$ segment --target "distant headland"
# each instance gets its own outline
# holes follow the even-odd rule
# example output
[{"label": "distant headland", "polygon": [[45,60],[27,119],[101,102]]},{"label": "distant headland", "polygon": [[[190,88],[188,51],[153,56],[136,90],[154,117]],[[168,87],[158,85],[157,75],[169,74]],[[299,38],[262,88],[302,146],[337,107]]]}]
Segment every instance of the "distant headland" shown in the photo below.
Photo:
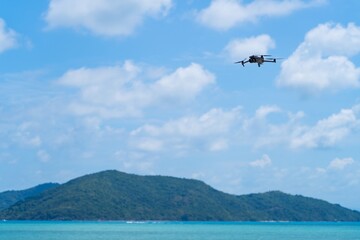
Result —
[{"label": "distant headland", "polygon": [[262,193],[242,195],[232,195],[219,191],[200,181],[196,180],[162,176],[143,176],[125,173],[113,170],[109,170],[80,177],[63,184],[46,184],[22,191],[9,191],[0,193],[0,219],[13,220],[137,220],[206,221],[360,221],[360,212],[348,209],[336,204],[332,204],[325,201],[298,195],[292,195],[277,191]]}]

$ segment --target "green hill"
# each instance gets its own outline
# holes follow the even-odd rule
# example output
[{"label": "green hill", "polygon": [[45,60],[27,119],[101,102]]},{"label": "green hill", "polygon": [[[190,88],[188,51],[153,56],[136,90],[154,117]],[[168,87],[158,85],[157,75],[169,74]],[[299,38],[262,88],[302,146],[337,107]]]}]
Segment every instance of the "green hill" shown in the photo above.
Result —
[{"label": "green hill", "polygon": [[141,176],[112,171],[105,171],[98,173],[84,176],[70,181],[60,186],[45,192],[38,196],[19,202],[7,209],[0,212],[0,219],[45,220],[182,220],[255,221],[277,220],[288,221],[360,221],[360,213],[319,200],[298,196],[294,196],[278,192],[270,192],[262,194],[254,194],[238,196],[228,194],[215,190],[201,181],[159,176]]},{"label": "green hill", "polygon": [[55,183],[45,183],[25,190],[15,191],[9,191],[1,192],[0,195],[0,210],[6,209],[7,208],[19,201],[31,197],[38,195],[43,192],[49,189],[59,186],[59,184]]}]

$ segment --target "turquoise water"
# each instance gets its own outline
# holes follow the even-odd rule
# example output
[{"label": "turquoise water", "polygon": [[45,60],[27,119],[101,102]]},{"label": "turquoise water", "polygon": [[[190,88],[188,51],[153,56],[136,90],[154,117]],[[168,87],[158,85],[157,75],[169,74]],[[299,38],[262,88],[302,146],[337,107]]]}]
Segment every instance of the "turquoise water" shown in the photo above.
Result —
[{"label": "turquoise water", "polygon": [[7,222],[0,222],[0,240],[89,240],[185,240],[272,240],[360,240],[360,223],[254,223],[232,222],[146,222],[142,223],[138,222],[45,222],[23,221],[9,221]]}]

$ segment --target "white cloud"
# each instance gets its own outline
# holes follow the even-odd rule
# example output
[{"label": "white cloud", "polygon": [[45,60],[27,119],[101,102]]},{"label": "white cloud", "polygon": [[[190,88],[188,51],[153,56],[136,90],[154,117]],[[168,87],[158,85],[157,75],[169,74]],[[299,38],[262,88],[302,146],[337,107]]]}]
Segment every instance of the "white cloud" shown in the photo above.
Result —
[{"label": "white cloud", "polygon": [[326,55],[335,55],[352,56],[358,54],[360,51],[360,27],[356,26],[354,23],[350,23],[345,27],[339,24],[334,25],[334,24],[327,23],[325,24],[321,24],[315,28],[308,32],[305,38],[305,44],[307,44],[307,48],[312,51],[322,53]]},{"label": "white cloud", "polygon": [[[253,143],[253,147],[258,148],[269,146],[287,145],[290,149],[311,148],[317,148],[332,147],[339,143],[352,134],[356,133],[360,128],[360,118],[359,120],[360,109],[360,105],[356,105],[351,108],[343,109],[338,112],[318,121],[314,124],[305,124],[301,122],[305,115],[302,111],[295,113],[287,112],[276,106],[260,106],[253,117],[247,117],[240,123],[243,130],[241,133],[248,141]],[[270,114],[277,114],[274,119],[266,117]]]},{"label": "white cloud", "polygon": [[236,59],[241,59],[245,57],[249,56],[253,54],[267,54],[269,50],[275,48],[275,42],[269,35],[263,34],[264,35],[260,35],[252,37],[241,39],[236,39],[229,42],[225,49],[226,54],[230,56],[233,60]]},{"label": "white cloud", "polygon": [[45,163],[49,161],[50,159],[50,155],[44,150],[39,150],[37,153],[37,155],[40,161]]},{"label": "white cloud", "polygon": [[201,65],[192,63],[189,67],[183,68],[179,68],[173,73],[169,75],[164,76],[151,87],[154,92],[161,97],[167,98],[184,99],[190,99],[197,95],[206,86],[214,82],[214,76],[209,72],[203,69]]},{"label": "white cloud", "polygon": [[[253,116],[246,116],[239,108],[235,108],[228,111],[221,109],[212,109],[200,116],[188,116],[166,122],[161,125],[146,124],[132,131],[131,135],[134,142],[144,139],[152,139],[155,141],[161,141],[162,145],[158,150],[175,149],[181,149],[186,151],[192,148],[195,148],[212,151],[219,151],[240,145],[253,147],[257,149],[264,147],[286,146],[290,149],[334,147],[346,138],[360,129],[360,106],[358,105],[348,109],[343,109],[338,112],[318,121],[314,125],[301,123],[305,115],[302,111],[295,113],[288,112],[275,105],[265,105],[258,108]],[[275,114],[274,118],[267,117],[270,114]]]},{"label": "white cloud", "polygon": [[256,160],[249,163],[250,166],[255,167],[263,168],[267,166],[271,165],[272,162],[270,157],[266,154],[264,154],[261,159]]},{"label": "white cloud", "polygon": [[333,160],[332,160],[329,165],[328,169],[342,170],[346,167],[354,163],[354,160],[351,158],[337,158]]},{"label": "white cloud", "polygon": [[229,147],[229,143],[228,142],[226,139],[217,139],[210,143],[209,150],[214,152],[219,151],[221,151],[227,149]]},{"label": "white cloud", "polygon": [[267,118],[265,117],[272,113],[281,112],[281,110],[278,106],[274,105],[269,105],[265,106],[262,106],[257,109],[255,115],[256,118],[260,119]]},{"label": "white cloud", "polygon": [[255,0],[247,4],[243,3],[239,0],[213,0],[208,8],[206,8],[197,13],[197,21],[204,25],[217,30],[227,30],[240,24],[247,22],[255,22],[260,18],[265,16],[269,17],[276,16],[283,16],[291,13],[296,10],[318,5],[326,1],[318,0],[307,2],[299,0],[286,0],[282,1],[268,0]]},{"label": "white cloud", "polygon": [[28,138],[26,142],[29,146],[30,145],[34,147],[36,147],[41,146],[42,142],[40,137],[38,136],[34,136],[36,137],[33,137],[29,139]]},{"label": "white cloud", "polygon": [[325,119],[318,121],[315,126],[311,127],[297,127],[294,132],[290,143],[291,147],[296,148],[304,147],[308,148],[327,147],[332,146],[337,143],[348,135],[349,135],[351,131],[359,127],[360,122],[358,116],[359,112],[356,105],[353,109],[342,109],[339,113],[331,115],[331,116]]},{"label": "white cloud", "polygon": [[151,106],[155,104],[163,104],[169,101],[178,102],[185,102],[193,99],[206,87],[214,83],[215,79],[214,75],[207,71],[199,64],[193,63],[186,67],[178,68],[172,73],[160,76],[158,80],[149,82],[149,75],[145,70],[129,61],[126,61],[123,66],[116,66],[93,68],[82,68],[66,72],[58,81],[61,84],[71,87],[79,88],[80,92],[79,98],[70,105],[73,112],[79,115],[97,115],[103,118],[113,118],[133,116],[137,116],[141,114],[143,109]]},{"label": "white cloud", "polygon": [[229,131],[232,124],[239,118],[240,112],[240,108],[235,108],[227,112],[221,109],[215,108],[202,115],[197,117],[196,116],[184,117],[177,120],[173,120],[166,123],[162,126],[158,127],[151,125],[146,125],[132,132],[132,134],[146,133],[153,136],[170,135],[174,135],[188,137],[197,137],[213,135],[221,134]]},{"label": "white cloud", "polygon": [[[188,116],[166,122],[161,125],[156,125],[146,124],[131,132],[132,141],[140,144],[144,139],[147,141],[161,141],[161,147],[156,149],[160,151],[168,149],[183,149],[199,148],[211,151],[219,151],[230,148],[236,145],[250,146],[258,149],[264,147],[273,146],[286,146],[290,149],[332,147],[360,128],[360,121],[358,116],[360,112],[358,105],[348,109],[344,109],[339,112],[328,117],[320,120],[313,125],[306,125],[301,122],[305,114],[300,111],[296,113],[287,112],[274,105],[265,105],[258,108],[253,116],[246,116],[238,107],[225,112],[223,109],[212,109],[200,116]],[[268,117],[269,114],[276,114],[273,119]],[[145,149],[140,146],[139,149]]]},{"label": "white cloud", "polygon": [[43,141],[42,141],[41,137],[37,134],[37,124],[33,122],[24,122],[18,126],[15,133],[14,134],[13,140],[17,143],[22,145],[26,145],[35,148],[41,146]]},{"label": "white cloud", "polygon": [[84,28],[98,35],[111,36],[126,36],[132,33],[136,27],[140,25],[145,17],[152,16],[166,15],[172,4],[172,0],[153,0],[151,1],[145,0],[79,0],[75,1],[71,0],[51,0],[48,10],[45,15],[46,20],[49,28],[64,27]]},{"label": "white cloud", "polygon": [[163,142],[159,140],[151,138],[144,138],[142,139],[137,139],[134,144],[135,147],[140,150],[154,152],[161,151],[163,148]]},{"label": "white cloud", "polygon": [[[256,111],[253,117],[249,117],[244,121],[243,125],[244,133],[243,133],[246,137],[248,143],[252,142],[254,147],[258,148],[266,146],[275,146],[281,144],[288,144],[291,134],[294,130],[299,124],[300,119],[305,115],[302,111],[295,113],[288,112],[275,105],[265,105],[259,107]],[[274,118],[267,117],[271,114],[274,115]],[[276,123],[271,122],[276,119]]]},{"label": "white cloud", "polygon": [[144,138],[162,139],[163,149],[179,149],[196,148],[200,147],[212,151],[219,151],[228,148],[228,139],[234,129],[234,125],[240,120],[240,108],[235,108],[229,111],[225,111],[221,109],[212,109],[206,113],[200,116],[193,116],[185,117],[167,122],[161,126],[149,125],[145,125],[133,131],[131,134],[135,142]]},{"label": "white cloud", "polygon": [[278,86],[300,89],[306,92],[313,93],[323,91],[328,89],[333,90],[358,87],[360,86],[360,68],[356,67],[353,62],[350,61],[349,57],[356,55],[360,52],[360,28],[351,22],[345,27],[338,24],[337,25],[326,23],[328,24],[321,24],[307,33],[305,39],[291,56],[282,63],[281,68],[281,72],[277,80]]},{"label": "white cloud", "polygon": [[0,18],[0,53],[12,48],[14,48],[17,44],[16,35],[17,35],[15,31],[6,28],[6,25],[4,20]]}]

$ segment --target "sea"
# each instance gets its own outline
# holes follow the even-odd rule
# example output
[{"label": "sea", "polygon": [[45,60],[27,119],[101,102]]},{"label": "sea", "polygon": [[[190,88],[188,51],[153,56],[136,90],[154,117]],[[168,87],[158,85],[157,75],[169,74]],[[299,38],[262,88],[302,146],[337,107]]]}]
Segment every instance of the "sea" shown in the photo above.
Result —
[{"label": "sea", "polygon": [[334,222],[169,222],[163,221],[159,222],[155,221],[140,222],[132,221],[97,222],[49,221],[2,221],[0,224],[0,240],[360,240],[360,223]]}]

